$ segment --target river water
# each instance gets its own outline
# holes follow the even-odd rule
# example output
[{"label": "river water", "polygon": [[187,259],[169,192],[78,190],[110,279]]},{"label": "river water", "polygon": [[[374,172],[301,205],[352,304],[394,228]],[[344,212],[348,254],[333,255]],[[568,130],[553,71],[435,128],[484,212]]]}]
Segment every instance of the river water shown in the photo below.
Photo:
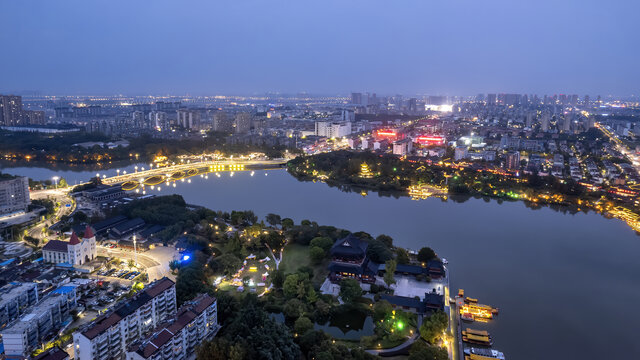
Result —
[{"label": "river water", "polygon": [[[210,174],[208,178],[192,177],[190,182],[178,182],[176,188],[163,186],[157,194],[181,194],[188,203],[201,205],[217,210],[254,210],[259,217],[271,212],[299,221],[306,219],[355,231],[365,231],[375,236],[383,233],[392,236],[396,245],[416,249],[428,245],[449,261],[452,291],[463,287],[467,295],[500,309],[500,315],[487,325],[473,327],[489,329],[494,339],[494,348],[504,352],[508,359],[587,359],[640,358],[640,343],[636,339],[640,327],[635,306],[640,304],[640,260],[640,239],[623,221],[607,219],[595,213],[564,214],[548,208],[530,209],[521,202],[499,203],[493,200],[471,199],[462,203],[433,199],[414,201],[406,197],[381,197],[373,193],[364,197],[356,192],[342,192],[323,183],[300,182],[283,170],[250,172],[222,173],[220,177]],[[59,174],[59,170],[42,168],[6,167],[1,172],[27,175],[39,180]],[[71,184],[95,175],[95,169],[83,171],[68,170],[64,175]],[[101,171],[115,174],[115,169]]]}]

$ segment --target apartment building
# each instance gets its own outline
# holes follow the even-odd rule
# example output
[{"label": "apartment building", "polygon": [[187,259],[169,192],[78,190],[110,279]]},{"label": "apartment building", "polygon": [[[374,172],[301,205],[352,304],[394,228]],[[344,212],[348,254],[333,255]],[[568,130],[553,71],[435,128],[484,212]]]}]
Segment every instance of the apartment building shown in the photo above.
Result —
[{"label": "apartment building", "polygon": [[116,306],[114,310],[101,316],[73,335],[75,355],[75,360],[91,360],[124,359],[126,355],[126,350],[128,346],[142,338],[143,334],[147,333],[174,316],[176,312],[176,299],[175,282],[165,277],[150,284],[133,297]]},{"label": "apartment building", "polygon": [[0,326],[1,328],[25,313],[29,307],[37,303],[38,301],[38,291],[36,283],[22,283],[12,282],[0,288]]},{"label": "apartment building", "polygon": [[64,291],[56,291],[37,304],[31,307],[27,313],[14,321],[1,331],[6,356],[22,356],[26,357],[44,341],[55,338],[58,330],[62,327],[63,321],[70,316],[70,311],[76,307],[76,298],[75,287],[64,287]]},{"label": "apartment building", "polygon": [[175,317],[155,330],[151,336],[131,346],[127,354],[127,360],[184,360],[192,358],[195,354],[195,349],[202,341],[215,335],[219,328],[217,320],[217,300],[207,294],[202,294],[182,306]]}]

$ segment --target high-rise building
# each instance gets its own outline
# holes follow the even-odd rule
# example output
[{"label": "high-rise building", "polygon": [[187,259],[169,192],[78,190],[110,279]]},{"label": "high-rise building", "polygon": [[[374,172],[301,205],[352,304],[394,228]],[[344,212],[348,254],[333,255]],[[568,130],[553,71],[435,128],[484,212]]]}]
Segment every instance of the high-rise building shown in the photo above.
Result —
[{"label": "high-rise building", "polygon": [[23,119],[22,98],[21,96],[7,95],[0,95],[0,125],[9,126],[23,125]]},{"label": "high-rise building", "polygon": [[165,131],[169,129],[169,123],[167,117],[167,113],[162,111],[151,111],[148,116],[149,120],[150,126],[155,128],[158,130]]},{"label": "high-rise building", "polygon": [[233,128],[233,120],[227,116],[226,112],[222,111],[217,111],[213,116],[213,130],[220,132],[228,133],[232,132]]},{"label": "high-rise building", "polygon": [[351,103],[355,105],[362,105],[362,93],[352,93],[351,96]]},{"label": "high-rise building", "polygon": [[75,359],[79,360],[118,359],[125,359],[127,347],[141,338],[146,333],[152,330],[172,317],[176,315],[176,298],[175,283],[169,279],[165,277],[148,285],[133,297],[120,304],[112,311],[99,317],[73,334],[74,343]]},{"label": "high-rise building", "polygon": [[512,151],[514,152],[509,152],[506,157],[506,160],[505,165],[507,169],[516,170],[520,168],[520,153],[516,151]]},{"label": "high-rise building", "polygon": [[535,114],[532,112],[528,112],[526,115],[526,119],[525,124],[527,128],[532,128]]},{"label": "high-rise building", "polygon": [[242,134],[246,133],[250,131],[251,123],[251,114],[242,112],[244,113],[240,113],[236,114],[233,126],[234,130],[234,133],[238,134]]},{"label": "high-rise building", "polygon": [[487,105],[495,105],[497,101],[497,95],[495,94],[487,94]]},{"label": "high-rise building", "polygon": [[570,112],[564,115],[563,128],[563,132],[567,133],[570,132],[571,132],[573,119],[573,113]]},{"label": "high-rise building", "polygon": [[541,122],[541,129],[543,132],[547,132],[549,129],[550,117],[550,113],[547,111],[546,111],[542,113],[540,124]]},{"label": "high-rise building", "polygon": [[24,111],[23,112],[23,119],[25,124],[36,125],[44,125],[46,122],[45,111],[40,111],[26,110]]},{"label": "high-rise building", "polygon": [[193,130],[200,130],[200,117],[201,119],[200,111],[187,109],[178,109],[177,112],[177,124],[182,127],[186,129]]},{"label": "high-rise building", "polygon": [[142,111],[134,111],[132,114],[132,120],[135,128],[143,128],[145,123],[145,113]]},{"label": "high-rise building", "polygon": [[217,318],[217,300],[207,294],[201,294],[194,299],[184,304],[178,311],[177,315],[167,323],[155,329],[152,335],[131,346],[127,354],[127,360],[182,360],[189,359],[195,352],[195,348],[203,341],[215,335],[219,329]]},{"label": "high-rise building", "polygon": [[0,217],[6,215],[14,213],[25,212],[30,204],[30,196],[27,177],[16,177],[12,179],[0,180]]},{"label": "high-rise building", "polygon": [[585,95],[583,99],[583,105],[585,108],[589,108],[590,106],[590,99],[589,95]]}]

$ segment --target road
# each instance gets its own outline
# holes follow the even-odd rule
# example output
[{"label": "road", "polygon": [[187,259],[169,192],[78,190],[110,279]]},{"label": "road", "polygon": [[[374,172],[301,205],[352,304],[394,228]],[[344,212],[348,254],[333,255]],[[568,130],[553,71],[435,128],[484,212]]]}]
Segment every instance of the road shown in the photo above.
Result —
[{"label": "road", "polygon": [[[166,276],[174,280],[176,279],[170,271],[169,264],[178,254],[175,248],[159,246],[145,252],[138,252],[137,257],[138,264],[146,270],[149,276],[149,282]],[[120,249],[117,248],[113,249],[101,246],[98,246],[98,256],[116,257],[125,260],[135,260],[136,256],[133,251]]]},{"label": "road", "polygon": [[40,222],[28,229],[27,234],[30,236],[40,240],[40,242],[46,239],[42,231],[44,227],[49,227],[57,222],[62,216],[71,214],[75,209],[75,201],[69,195],[69,188],[60,188],[62,189],[57,189],[34,191],[30,192],[30,196],[32,200],[45,199],[50,199],[56,203],[60,203],[60,207],[57,207],[56,212],[50,218]]}]

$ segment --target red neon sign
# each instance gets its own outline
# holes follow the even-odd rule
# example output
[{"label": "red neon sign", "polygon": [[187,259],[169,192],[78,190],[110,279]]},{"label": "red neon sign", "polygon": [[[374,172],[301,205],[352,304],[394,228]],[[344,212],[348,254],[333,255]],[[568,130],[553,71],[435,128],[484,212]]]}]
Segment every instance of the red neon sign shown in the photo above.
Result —
[{"label": "red neon sign", "polygon": [[416,140],[417,143],[425,145],[432,145],[436,144],[440,145],[444,144],[445,140],[444,137],[440,136],[418,136]]}]

